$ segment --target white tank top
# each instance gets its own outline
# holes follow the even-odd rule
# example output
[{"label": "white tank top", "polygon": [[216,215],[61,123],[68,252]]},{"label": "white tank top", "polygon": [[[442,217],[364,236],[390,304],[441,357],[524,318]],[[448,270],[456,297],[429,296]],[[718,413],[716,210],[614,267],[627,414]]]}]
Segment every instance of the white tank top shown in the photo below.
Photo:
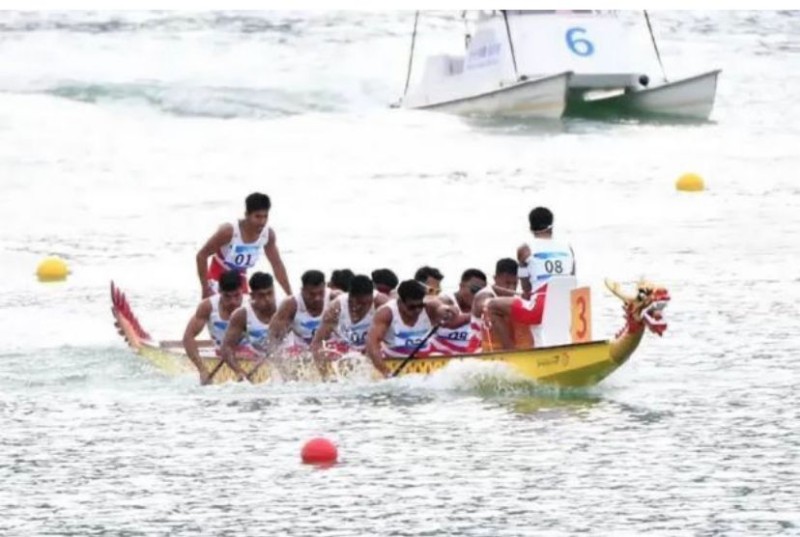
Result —
[{"label": "white tank top", "polygon": [[[470,339],[472,335],[472,328],[469,321],[455,328],[449,328],[445,326],[440,326],[432,340],[432,346],[436,351],[448,354],[452,354],[462,352],[466,352],[470,344]],[[452,304],[460,310],[460,306],[454,293],[446,295],[452,302]]]},{"label": "white tank top", "polygon": [[250,301],[248,300],[245,305],[246,315],[246,326],[247,338],[249,346],[258,351],[265,351],[267,346],[269,333],[269,326],[260,320],[253,309]]},{"label": "white tank top", "polygon": [[[397,301],[396,299],[386,303],[392,313],[392,320],[389,329],[384,337],[383,354],[388,357],[406,357],[416,348],[431,329],[432,324],[426,310],[422,310],[416,322],[413,326],[408,326],[403,322],[398,309]],[[430,349],[430,339],[418,352],[428,352]]]},{"label": "white tank top", "polygon": [[361,351],[365,350],[367,333],[371,325],[375,313],[374,300],[377,292],[374,292],[372,305],[362,319],[356,323],[352,321],[348,306],[349,294],[343,294],[335,299],[340,305],[339,321],[337,327],[337,338],[345,343],[353,350]]},{"label": "white tank top", "polygon": [[533,293],[553,277],[571,276],[574,269],[574,257],[570,246],[566,243],[551,239],[533,239],[529,245],[532,254],[525,262]]},{"label": "white tank top", "polygon": [[211,338],[214,343],[216,348],[220,348],[222,344],[226,330],[230,320],[222,320],[219,305],[221,295],[217,294],[210,297],[211,311],[207,324],[207,329]]},{"label": "white tank top", "polygon": [[261,253],[269,240],[269,226],[265,226],[261,233],[254,243],[243,243],[240,228],[238,220],[232,223],[233,229],[233,235],[230,243],[224,246],[215,254],[215,258],[227,268],[242,271],[254,267],[259,258]]},{"label": "white tank top", "polygon": [[298,293],[295,297],[297,304],[297,310],[292,325],[292,330],[294,334],[295,344],[304,347],[308,347],[312,340],[316,331],[321,323],[324,310],[328,306],[330,298],[330,289],[326,288],[325,291],[323,305],[320,314],[316,316],[312,316],[309,312],[302,296],[302,291]]}]

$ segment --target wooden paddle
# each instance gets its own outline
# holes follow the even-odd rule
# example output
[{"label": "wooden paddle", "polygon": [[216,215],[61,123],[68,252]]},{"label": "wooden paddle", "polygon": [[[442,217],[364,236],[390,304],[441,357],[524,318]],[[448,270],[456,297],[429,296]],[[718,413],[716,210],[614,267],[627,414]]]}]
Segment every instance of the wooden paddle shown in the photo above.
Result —
[{"label": "wooden paddle", "polygon": [[403,361],[392,374],[391,378],[398,376],[405,366],[410,362],[426,343],[435,333],[440,327],[442,323],[436,323],[420,342],[413,350]]},{"label": "wooden paddle", "polygon": [[[224,365],[228,363],[220,356],[218,364],[214,368],[209,375],[208,382],[210,385],[212,382],[214,377],[222,367]],[[236,371],[229,365],[229,366],[234,372],[236,375]],[[238,358],[234,355],[232,359],[235,360]],[[244,377],[250,380],[248,374]],[[238,381],[244,380],[243,378],[239,378]]]},{"label": "wooden paddle", "polygon": [[273,349],[268,349],[264,353],[263,357],[259,358],[254,365],[250,372],[245,377],[249,382],[253,382],[253,378],[255,374],[262,365],[268,361]]},{"label": "wooden paddle", "polygon": [[210,373],[208,379],[208,384],[212,384],[213,380],[213,379],[216,374],[226,362],[220,357],[218,363]]}]

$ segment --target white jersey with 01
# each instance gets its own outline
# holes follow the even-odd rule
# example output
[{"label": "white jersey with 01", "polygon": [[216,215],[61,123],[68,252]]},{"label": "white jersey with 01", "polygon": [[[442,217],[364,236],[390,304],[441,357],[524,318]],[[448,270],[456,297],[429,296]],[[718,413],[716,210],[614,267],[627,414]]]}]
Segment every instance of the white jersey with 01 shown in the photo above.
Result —
[{"label": "white jersey with 01", "polygon": [[[386,307],[390,308],[392,315],[392,320],[383,340],[383,354],[387,357],[406,357],[418,347],[431,329],[432,323],[424,307],[413,326],[409,326],[404,323],[401,317],[396,299],[387,303]],[[418,354],[427,354],[430,350],[430,341],[428,341],[419,349]]]},{"label": "white jersey with 01", "polygon": [[338,303],[340,311],[338,323],[336,327],[336,338],[340,341],[348,345],[352,350],[361,351],[365,350],[367,333],[372,323],[375,312],[374,301],[377,291],[373,293],[373,301],[369,309],[362,319],[357,322],[353,322],[349,309],[349,294],[343,294],[335,299],[335,303]]},{"label": "white jersey with 01", "polygon": [[270,230],[269,226],[265,226],[255,242],[245,243],[242,238],[239,222],[235,220],[232,224],[233,228],[233,233],[231,241],[220,249],[215,255],[215,259],[223,265],[226,269],[233,270],[244,271],[255,266],[259,258],[261,253],[268,243]]},{"label": "white jersey with 01", "polygon": [[533,239],[528,245],[530,249],[530,256],[519,267],[519,276],[529,278],[533,292],[535,292],[552,278],[557,277],[570,276],[574,274],[575,261],[573,252],[569,244],[553,239]]}]

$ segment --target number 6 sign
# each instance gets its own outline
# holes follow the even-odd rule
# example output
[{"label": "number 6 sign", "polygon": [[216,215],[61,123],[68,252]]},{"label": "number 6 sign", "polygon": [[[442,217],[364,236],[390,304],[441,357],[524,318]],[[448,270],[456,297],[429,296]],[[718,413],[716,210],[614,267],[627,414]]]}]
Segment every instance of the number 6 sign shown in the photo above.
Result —
[{"label": "number 6 sign", "polygon": [[591,56],[594,52],[594,47],[593,43],[583,36],[588,32],[585,28],[579,27],[574,27],[567,30],[565,37],[568,48],[575,54],[582,57]]},{"label": "number 6 sign", "polygon": [[570,330],[573,343],[577,343],[588,342],[592,340],[591,325],[591,296],[589,287],[583,287],[570,290],[571,329]]}]

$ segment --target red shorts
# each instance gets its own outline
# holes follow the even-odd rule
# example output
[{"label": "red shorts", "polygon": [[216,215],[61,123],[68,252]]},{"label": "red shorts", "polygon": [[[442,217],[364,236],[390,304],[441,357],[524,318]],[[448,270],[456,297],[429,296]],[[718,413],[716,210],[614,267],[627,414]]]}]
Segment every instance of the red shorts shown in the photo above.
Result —
[{"label": "red shorts", "polygon": [[524,300],[520,298],[516,298],[513,302],[511,308],[511,321],[526,325],[538,325],[542,323],[544,310],[546,299],[546,293],[542,292],[532,296],[530,300]]},{"label": "red shorts", "polygon": [[[229,270],[226,266],[219,262],[215,256],[211,261],[207,273],[207,280],[211,283],[214,288],[215,292],[219,292],[218,285],[219,279],[223,273]],[[239,271],[241,280],[241,289],[243,293],[249,293],[249,289],[246,271]]]}]

